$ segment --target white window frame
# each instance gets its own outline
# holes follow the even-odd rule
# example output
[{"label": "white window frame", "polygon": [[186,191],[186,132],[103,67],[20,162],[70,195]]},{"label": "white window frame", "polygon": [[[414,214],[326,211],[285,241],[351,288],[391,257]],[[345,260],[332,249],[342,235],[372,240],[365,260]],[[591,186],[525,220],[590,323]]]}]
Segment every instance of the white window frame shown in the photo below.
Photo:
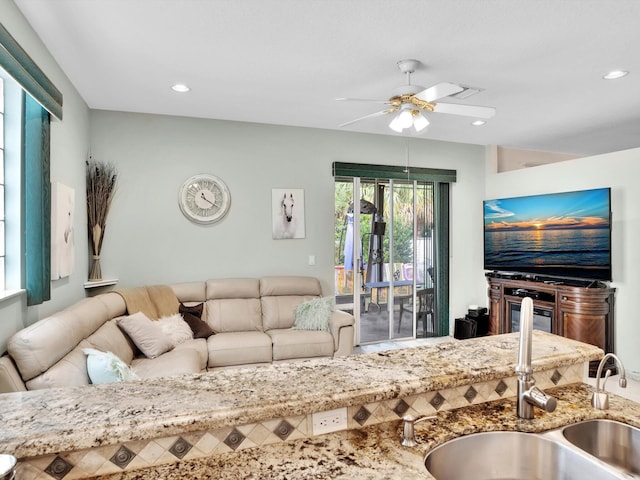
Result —
[{"label": "white window frame", "polygon": [[6,260],[5,221],[6,217],[5,208],[5,197],[4,193],[5,189],[4,162],[4,139],[5,135],[4,122],[5,118],[4,103],[4,77],[0,76],[0,293],[6,289]]},{"label": "white window frame", "polygon": [[4,137],[4,173],[3,177],[4,185],[4,239],[4,280],[4,286],[0,290],[0,300],[12,297],[24,291],[21,286],[23,266],[21,252],[21,227],[22,221],[21,176],[22,165],[21,154],[22,132],[22,100],[23,90],[15,80],[0,67],[0,76],[3,80],[4,106],[4,127],[1,133]]}]

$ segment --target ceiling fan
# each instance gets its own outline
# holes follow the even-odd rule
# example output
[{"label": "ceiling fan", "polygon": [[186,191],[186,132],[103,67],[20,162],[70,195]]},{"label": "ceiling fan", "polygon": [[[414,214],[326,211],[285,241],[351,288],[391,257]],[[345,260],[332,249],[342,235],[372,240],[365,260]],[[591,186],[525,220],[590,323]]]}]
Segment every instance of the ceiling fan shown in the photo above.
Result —
[{"label": "ceiling fan", "polygon": [[398,69],[407,76],[407,84],[396,89],[396,94],[387,100],[379,100],[338,98],[337,101],[360,101],[387,104],[389,108],[343,123],[338,126],[343,127],[359,121],[389,114],[397,113],[389,124],[390,128],[399,133],[406,128],[414,127],[417,132],[421,131],[429,125],[429,121],[422,112],[430,112],[469,116],[478,119],[489,119],[495,115],[495,108],[489,107],[436,102],[439,99],[462,92],[466,87],[447,82],[439,83],[427,88],[411,84],[411,77],[421,62],[411,59],[398,61]]}]

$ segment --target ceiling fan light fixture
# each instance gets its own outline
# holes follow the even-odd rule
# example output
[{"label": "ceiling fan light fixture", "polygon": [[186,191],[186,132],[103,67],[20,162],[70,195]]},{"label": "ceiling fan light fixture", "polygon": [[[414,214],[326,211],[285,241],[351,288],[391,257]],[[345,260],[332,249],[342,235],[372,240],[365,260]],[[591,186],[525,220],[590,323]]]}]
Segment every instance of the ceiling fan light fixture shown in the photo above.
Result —
[{"label": "ceiling fan light fixture", "polygon": [[404,128],[401,123],[400,118],[400,114],[397,114],[390,123],[389,126],[391,129],[398,133],[402,132]]},{"label": "ceiling fan light fixture", "polygon": [[389,125],[390,128],[398,133],[402,133],[406,129],[410,128],[413,126],[416,132],[420,132],[430,124],[427,118],[422,114],[420,110],[414,108],[409,104],[403,104],[399,113],[392,120]]},{"label": "ceiling fan light fixture", "polygon": [[404,109],[399,113],[398,118],[399,122],[403,129],[406,128],[410,128],[413,124],[413,115],[411,111],[412,110]]},{"label": "ceiling fan light fixture", "polygon": [[419,132],[426,128],[430,123],[426,117],[420,112],[416,110],[417,113],[413,115],[413,125],[417,133],[418,132]]}]

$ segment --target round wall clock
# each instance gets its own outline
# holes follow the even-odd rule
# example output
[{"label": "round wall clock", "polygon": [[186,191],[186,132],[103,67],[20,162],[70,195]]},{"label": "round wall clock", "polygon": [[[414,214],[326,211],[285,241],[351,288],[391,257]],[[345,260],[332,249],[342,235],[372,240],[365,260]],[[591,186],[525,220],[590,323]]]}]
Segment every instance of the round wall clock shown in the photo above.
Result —
[{"label": "round wall clock", "polygon": [[202,224],[210,224],[220,221],[228,212],[231,200],[230,193],[224,182],[219,178],[213,175],[205,174],[199,174],[193,176],[185,181],[181,187],[179,193],[179,206],[184,215],[191,221]]}]

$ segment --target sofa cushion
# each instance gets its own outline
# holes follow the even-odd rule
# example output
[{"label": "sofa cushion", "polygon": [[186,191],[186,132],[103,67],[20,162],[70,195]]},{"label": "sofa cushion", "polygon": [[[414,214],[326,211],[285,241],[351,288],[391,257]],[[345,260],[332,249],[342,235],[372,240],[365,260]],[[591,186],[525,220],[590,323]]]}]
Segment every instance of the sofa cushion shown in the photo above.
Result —
[{"label": "sofa cushion", "polygon": [[216,367],[246,364],[272,362],[272,344],[271,337],[265,333],[254,331],[247,331],[245,332],[232,332],[217,334],[208,338],[207,342],[209,358],[208,363],[208,367]]},{"label": "sofa cushion", "polygon": [[289,328],[293,326],[295,318],[295,311],[297,306],[302,303],[318,297],[310,295],[284,295],[282,296],[266,296],[261,298],[263,327],[265,331],[272,329]]},{"label": "sofa cushion", "polygon": [[119,358],[111,352],[105,352],[91,348],[84,348],[83,351],[87,356],[87,371],[92,384],[112,383],[117,382],[136,380],[140,378]]},{"label": "sofa cushion", "polygon": [[98,350],[105,352],[112,352],[126,364],[129,365],[134,357],[134,349],[130,339],[118,328],[115,318],[107,322],[85,340]]},{"label": "sofa cushion", "polygon": [[141,311],[131,315],[120,317],[117,320],[118,326],[124,330],[124,331],[143,354],[149,358],[155,358],[172,349],[173,345],[170,340],[164,333],[156,321],[151,320]]},{"label": "sofa cushion", "polygon": [[132,369],[140,378],[144,379],[173,376],[201,372],[200,361],[200,356],[196,350],[189,348],[183,348],[170,351],[162,355],[152,359],[148,358],[140,358],[134,359],[131,365]]},{"label": "sofa cushion", "polygon": [[91,348],[92,346],[87,341],[83,340],[70,352],[59,361],[43,373],[25,382],[27,389],[30,390],[85,385],[89,385],[90,381],[87,370],[86,356],[82,351],[83,348]]},{"label": "sofa cushion", "polygon": [[223,332],[256,331],[262,331],[262,318],[259,295],[259,280],[243,278],[230,279],[224,279],[206,280],[206,292],[207,300],[205,309],[206,315],[204,319],[216,333]]},{"label": "sofa cushion", "polygon": [[206,289],[205,291],[206,284],[202,281],[197,282],[192,282],[176,284],[172,284],[171,286],[178,300],[181,304],[194,302],[201,303],[206,300]]},{"label": "sofa cushion", "polygon": [[322,291],[320,283],[318,279],[314,277],[302,276],[268,276],[260,278],[260,296],[302,295],[322,296]]},{"label": "sofa cushion", "polygon": [[268,330],[267,334],[271,337],[273,345],[273,360],[278,360],[302,358],[317,357],[332,357],[334,352],[334,341],[332,335],[327,331],[320,331],[285,329]]},{"label": "sofa cushion", "polygon": [[206,285],[206,300],[217,299],[260,298],[260,283],[258,279],[248,278],[228,278],[226,279],[215,279],[207,280]]},{"label": "sofa cushion", "polygon": [[174,347],[188,340],[193,339],[193,333],[189,325],[184,320],[182,315],[178,313],[172,315],[160,317],[157,321],[162,331],[170,340]]},{"label": "sofa cushion", "polygon": [[241,299],[233,298],[231,299],[219,299],[207,300],[207,323],[216,333],[250,331],[263,331],[260,299],[254,298]]},{"label": "sofa cushion", "polygon": [[9,339],[7,349],[14,361],[18,370],[25,381],[35,377],[46,371],[69,353],[84,339],[113,317],[114,313],[120,314],[124,313],[124,302],[120,296],[114,293],[109,293],[81,300],[68,308],[43,319],[19,331]]},{"label": "sofa cushion", "polygon": [[202,338],[192,339],[178,345],[173,350],[191,349],[196,351],[200,357],[200,361],[199,366],[201,371],[205,371],[207,367],[208,357],[208,350],[207,343],[206,339]]},{"label": "sofa cushion", "polygon": [[320,330],[329,331],[329,324],[332,314],[334,301],[333,297],[322,297],[300,303],[296,308],[295,313],[294,329],[303,330]]}]

